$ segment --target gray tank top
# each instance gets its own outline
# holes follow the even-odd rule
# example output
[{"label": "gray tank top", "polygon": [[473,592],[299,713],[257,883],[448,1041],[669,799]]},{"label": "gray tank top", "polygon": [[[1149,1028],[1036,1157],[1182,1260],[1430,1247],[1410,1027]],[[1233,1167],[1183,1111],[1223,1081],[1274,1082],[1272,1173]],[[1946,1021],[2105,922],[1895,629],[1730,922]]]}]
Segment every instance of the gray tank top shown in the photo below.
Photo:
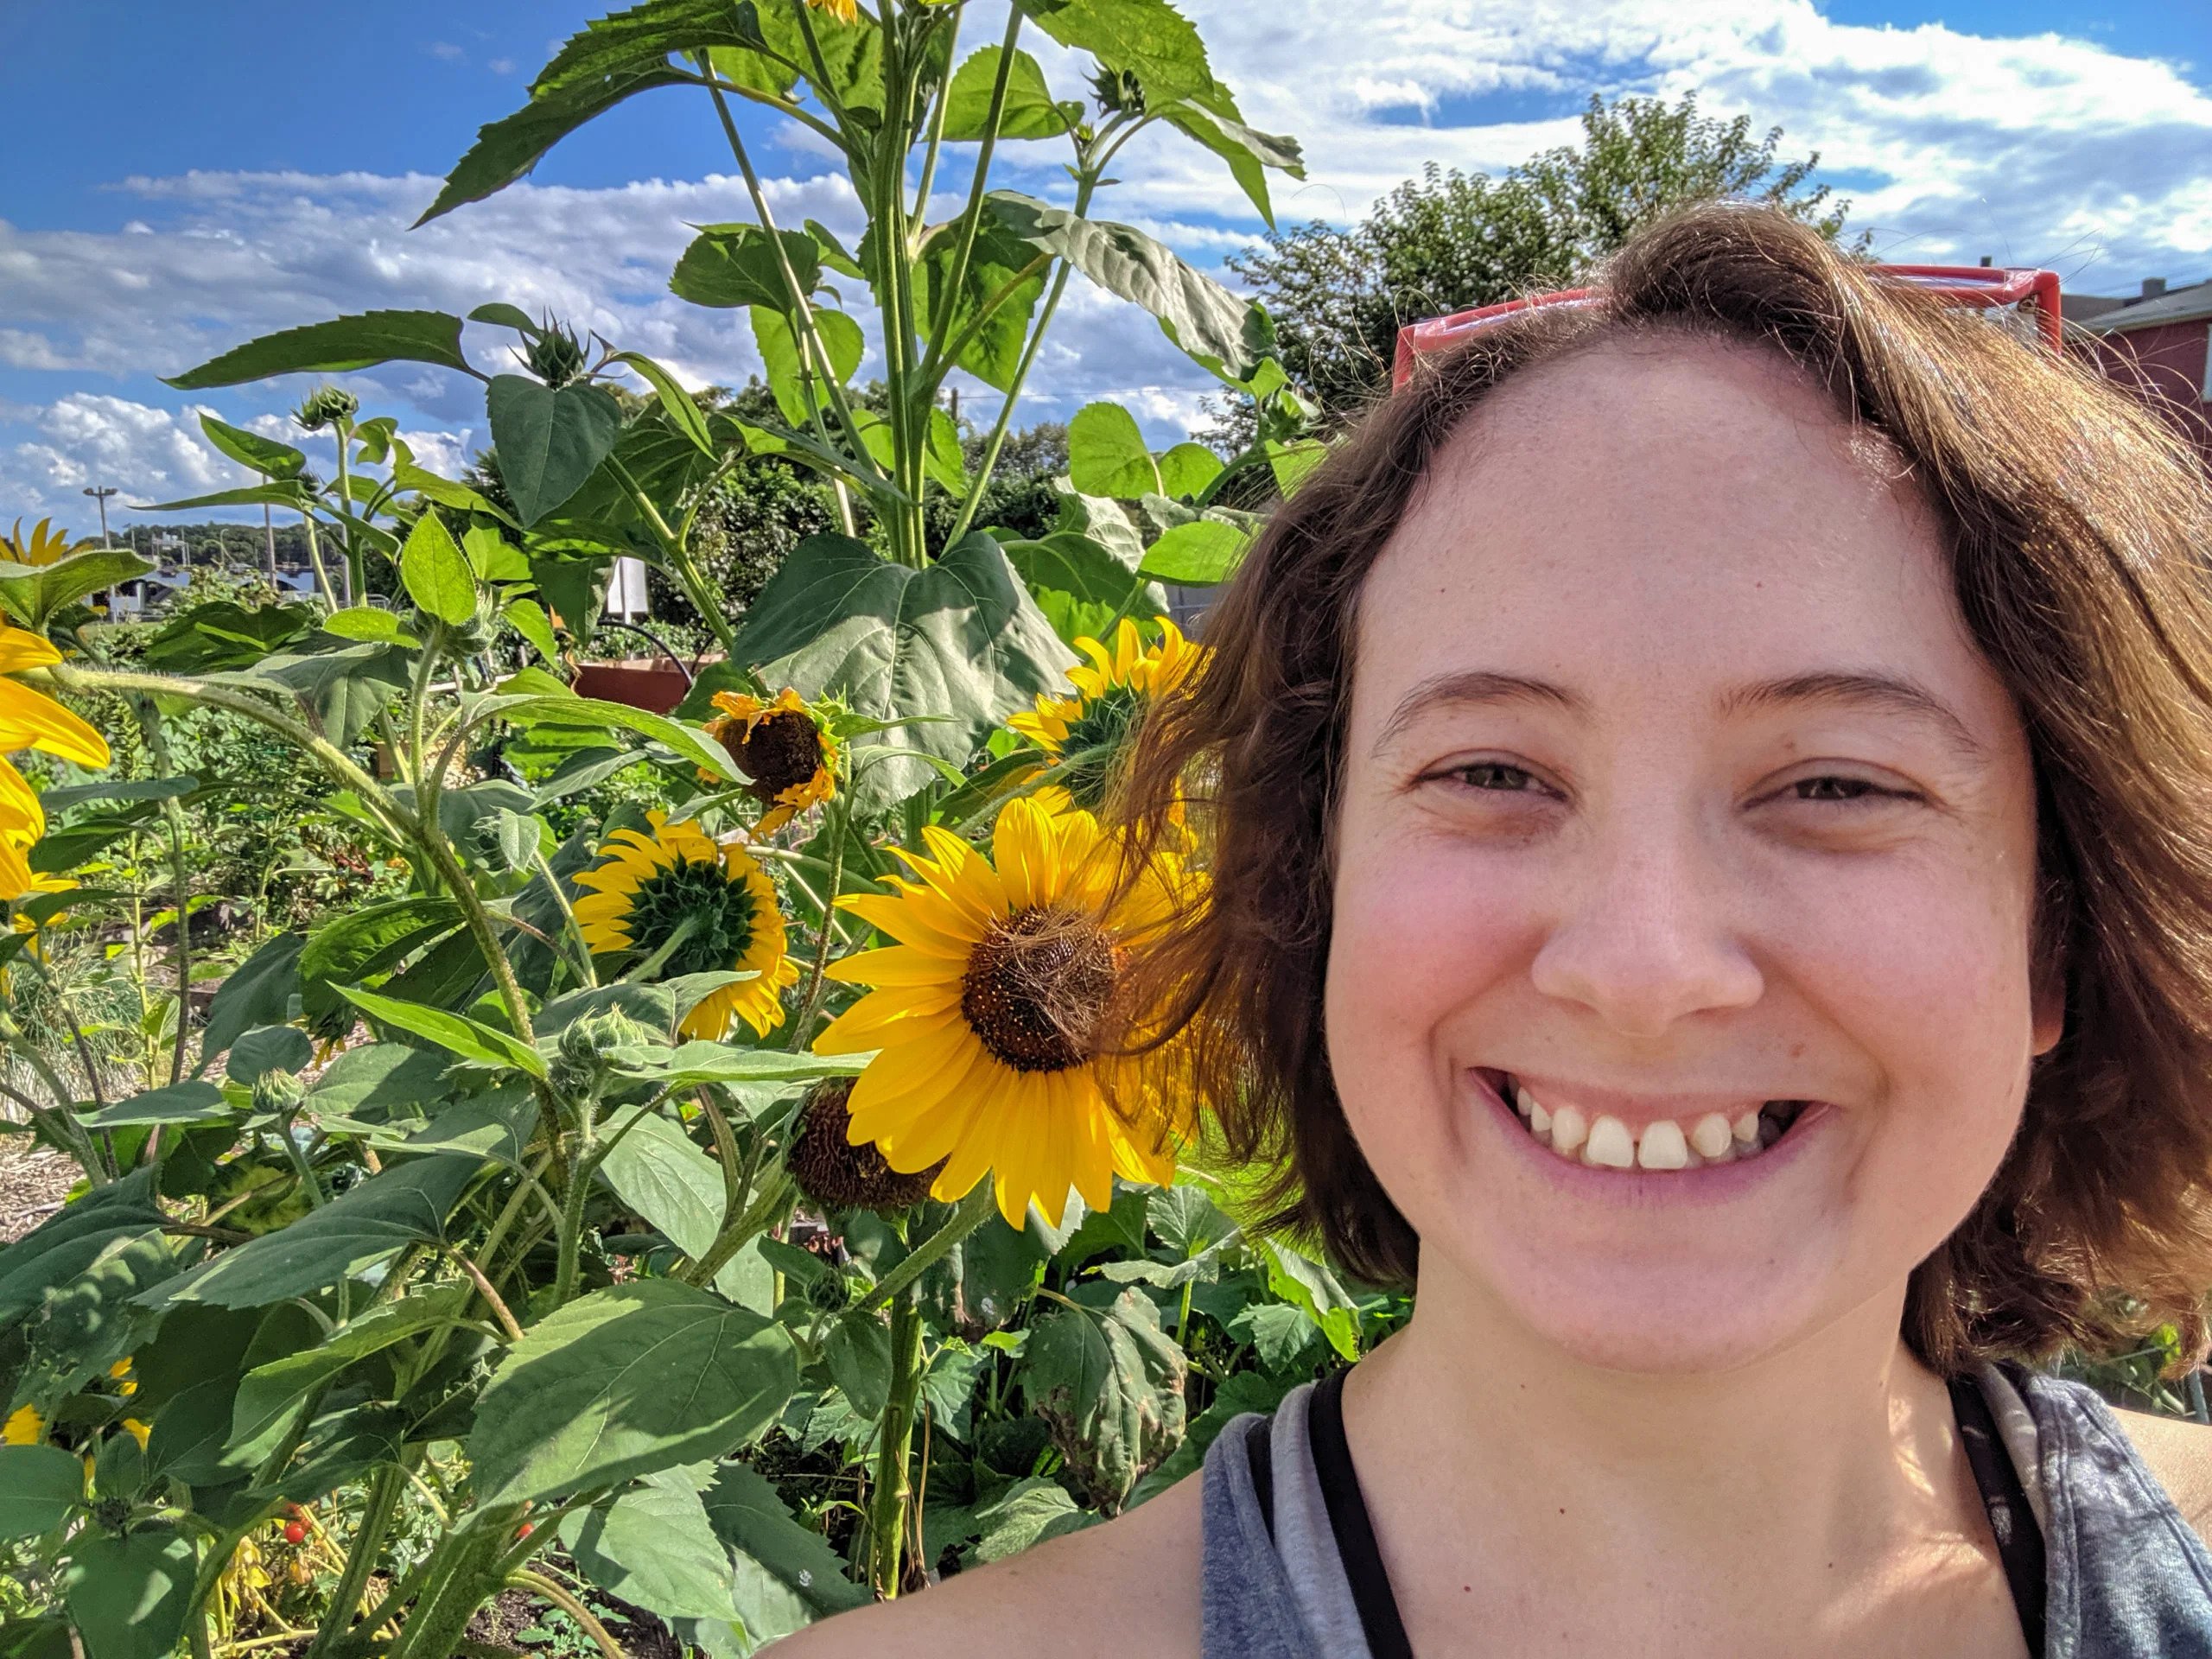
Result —
[{"label": "gray tank top", "polygon": [[[2107,1407],[2093,1391],[2079,1384],[2016,1370],[2020,1386],[1991,1366],[1975,1377],[2043,1536],[2046,1565],[2045,1659],[2212,1659],[2212,1557],[2145,1465]],[[1311,1384],[1287,1395],[1269,1425],[1271,1536],[1246,1441],[1262,1418],[1251,1413],[1230,1421],[1209,1450],[1204,1467],[1203,1648],[1204,1659],[1370,1659],[1370,1650],[1315,1466],[1308,1430]]]}]

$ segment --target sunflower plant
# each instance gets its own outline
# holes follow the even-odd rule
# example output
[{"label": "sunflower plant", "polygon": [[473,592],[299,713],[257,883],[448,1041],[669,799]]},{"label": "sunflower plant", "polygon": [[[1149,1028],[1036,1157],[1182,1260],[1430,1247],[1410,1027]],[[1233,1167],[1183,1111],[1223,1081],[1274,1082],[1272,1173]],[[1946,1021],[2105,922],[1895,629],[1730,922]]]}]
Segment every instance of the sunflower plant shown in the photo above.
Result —
[{"label": "sunflower plant", "polygon": [[[1131,964],[1205,893],[1203,847],[1186,832],[1127,871],[1109,786],[1143,712],[1203,666],[1165,591],[1219,579],[1289,461],[1265,446],[1208,463],[1087,415],[1055,531],[1027,542],[979,520],[983,493],[1062,297],[1077,277],[1152,310],[1168,338],[1237,391],[1282,413],[1265,315],[1096,205],[1147,130],[1195,141],[1265,214],[1270,173],[1298,174],[1296,145],[1249,128],[1192,28],[1163,0],[1020,0],[979,45],[963,0],[651,0],[579,33],[456,164],[426,219],[491,196],[613,105],[646,92],[711,112],[754,217],[700,229],[670,276],[681,299],[728,314],[765,365],[776,416],[741,420],[645,356],[489,296],[469,315],[391,309],[251,340],[169,380],[183,390],[306,375],[291,443],[204,416],[207,437],[257,481],[186,505],[297,511],[318,575],[303,601],[189,605],[133,657],[57,587],[9,585],[105,552],[0,565],[0,750],[33,757],[0,776],[0,899],[10,906],[0,1026],[17,1112],[86,1177],[60,1212],[0,1252],[0,1516],[35,1572],[32,1642],[102,1659],[257,1651],[301,1640],[314,1659],[444,1659],[489,1599],[518,1591],[618,1655],[611,1619],[656,1619],[688,1654],[743,1654],[813,1619],[1129,1505],[1192,1468],[1215,1427],[1359,1347],[1391,1314],[1284,1243],[1243,1236],[1234,1173],[1211,1170],[1176,1045],[1149,1046]],[[184,769],[163,723],[188,707],[251,726],[312,766],[378,897],[236,947],[199,938],[208,877],[184,814],[257,787],[217,747]],[[645,556],[684,589],[718,645],[671,714],[582,697],[569,684],[615,556]],[[765,454],[826,480],[839,513],[734,614],[690,554],[700,505],[732,469]],[[396,360],[475,378],[494,446],[466,481],[437,476],[335,376]],[[738,105],[787,123],[845,169],[865,225],[778,224]],[[148,1017],[120,1065],[67,973],[127,936]],[[114,878],[143,841],[162,864],[159,909]],[[1004,187],[1014,161],[1065,162],[1051,201]],[[946,394],[963,385],[997,394],[988,429],[963,431]],[[1027,46],[1040,35],[1093,73],[1057,88]]]}]

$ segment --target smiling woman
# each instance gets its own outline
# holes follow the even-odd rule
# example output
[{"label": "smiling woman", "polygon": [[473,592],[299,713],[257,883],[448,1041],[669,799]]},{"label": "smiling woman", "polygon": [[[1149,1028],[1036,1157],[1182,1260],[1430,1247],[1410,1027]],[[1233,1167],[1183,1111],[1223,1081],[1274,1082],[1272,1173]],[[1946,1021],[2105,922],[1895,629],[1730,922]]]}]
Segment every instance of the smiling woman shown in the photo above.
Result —
[{"label": "smiling woman", "polygon": [[1065,1651],[1254,1655],[1653,1653],[2212,1655],[2212,1559],[2193,1529],[2212,1509],[2212,1431],[2122,1416],[2037,1367],[2066,1348],[2110,1352],[2162,1324],[2202,1356],[2212,1260],[2212,609],[2198,558],[2212,525],[2203,478],[2154,421],[2060,358],[1856,264],[1773,213],[1710,207],[1648,232],[1618,257],[1590,303],[1530,308],[1422,363],[1278,514],[1209,622],[1205,664],[1150,713],[1116,804],[1155,827],[1176,807],[1211,873],[1211,897],[1137,962],[1231,1152],[1274,1172],[1277,1215],[1367,1281],[1419,1287],[1412,1320],[1355,1370],[1223,1432],[1203,1474],[1119,1521],[793,1643],[794,1652],[873,1651],[893,1616],[901,1653],[973,1653],[976,1619],[1108,1603]]}]

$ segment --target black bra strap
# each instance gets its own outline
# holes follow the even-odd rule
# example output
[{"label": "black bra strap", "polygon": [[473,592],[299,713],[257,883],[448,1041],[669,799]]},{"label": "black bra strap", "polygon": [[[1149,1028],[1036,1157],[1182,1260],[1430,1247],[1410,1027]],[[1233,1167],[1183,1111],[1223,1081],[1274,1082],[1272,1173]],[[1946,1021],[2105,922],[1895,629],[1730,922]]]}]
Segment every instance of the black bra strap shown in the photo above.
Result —
[{"label": "black bra strap", "polygon": [[1414,1659],[1351,1461],[1344,1425],[1342,1394],[1348,1371],[1338,1370],[1314,1388],[1309,1404],[1308,1436],[1316,1472],[1334,1537],[1373,1659]]},{"label": "black bra strap", "polygon": [[1950,1377],[1948,1387],[1964,1449],[1987,1514],[2030,1654],[2041,1655],[2044,1649],[2047,1570],[2044,1540],[2018,1473],[1979,1384],[1972,1377]]}]

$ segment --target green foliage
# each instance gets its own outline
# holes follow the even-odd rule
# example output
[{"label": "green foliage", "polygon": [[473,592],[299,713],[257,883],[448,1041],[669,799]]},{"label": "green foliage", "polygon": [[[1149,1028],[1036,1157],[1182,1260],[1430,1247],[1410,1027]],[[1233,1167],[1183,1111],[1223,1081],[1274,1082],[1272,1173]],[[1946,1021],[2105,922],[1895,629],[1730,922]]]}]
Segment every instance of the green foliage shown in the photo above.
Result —
[{"label": "green foliage", "polygon": [[[1725,121],[1700,115],[1694,95],[1676,104],[1631,96],[1609,103],[1593,95],[1582,117],[1582,140],[1544,151],[1496,177],[1427,167],[1421,179],[1402,183],[1349,231],[1318,221],[1268,238],[1267,250],[1229,259],[1274,318],[1284,367],[1332,416],[1359,410],[1388,379],[1400,325],[1574,283],[1643,225],[1691,201],[1738,197],[1767,203],[1840,238],[1848,207],[1812,180],[1819,155],[1783,160],[1779,126],[1756,137],[1748,115]],[[1251,429],[1233,421],[1229,429],[1242,440]]]}]

